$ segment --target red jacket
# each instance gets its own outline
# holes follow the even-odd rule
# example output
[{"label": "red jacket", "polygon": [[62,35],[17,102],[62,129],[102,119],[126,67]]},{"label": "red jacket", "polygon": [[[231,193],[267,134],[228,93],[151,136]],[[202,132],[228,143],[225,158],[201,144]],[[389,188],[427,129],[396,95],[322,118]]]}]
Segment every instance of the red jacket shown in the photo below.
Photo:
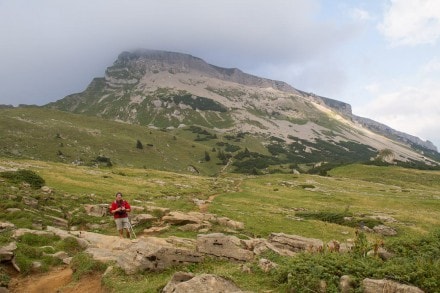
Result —
[{"label": "red jacket", "polygon": [[128,202],[124,200],[121,201],[123,202],[117,202],[116,200],[112,202],[110,210],[113,214],[115,219],[116,218],[123,218],[128,217],[128,216],[127,212],[123,211],[124,212],[113,212],[121,206],[125,207],[126,210],[131,210],[131,208]]}]

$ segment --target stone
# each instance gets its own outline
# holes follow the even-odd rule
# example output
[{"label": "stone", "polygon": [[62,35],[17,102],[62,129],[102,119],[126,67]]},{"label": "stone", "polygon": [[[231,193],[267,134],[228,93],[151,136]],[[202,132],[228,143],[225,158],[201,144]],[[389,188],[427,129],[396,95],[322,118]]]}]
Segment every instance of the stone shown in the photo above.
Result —
[{"label": "stone", "polygon": [[194,224],[198,224],[202,222],[202,219],[199,218],[193,215],[188,214],[180,212],[174,211],[163,217],[162,218],[163,221],[172,224],[177,225]]},{"label": "stone", "polygon": [[161,232],[168,230],[171,227],[167,225],[168,226],[158,227],[156,226],[146,229],[143,230],[143,233],[147,235],[160,233]]},{"label": "stone", "polygon": [[146,223],[146,222],[150,222],[157,219],[157,218],[149,214],[138,214],[133,217],[132,218],[132,224],[134,225]]},{"label": "stone", "polygon": [[262,271],[267,273],[268,272],[272,270],[272,269],[276,269],[278,266],[277,264],[267,259],[263,258],[261,258],[258,265],[261,269]]},{"label": "stone", "polygon": [[354,292],[354,281],[351,276],[345,275],[344,275],[340,277],[339,288],[341,293],[350,293]]},{"label": "stone", "polygon": [[378,225],[373,227],[373,231],[384,236],[393,236],[397,235],[397,234],[396,230],[388,226],[384,225]]},{"label": "stone", "polygon": [[8,222],[0,222],[0,231],[2,231],[8,229],[14,229],[15,227],[16,226],[12,223]]},{"label": "stone", "polygon": [[84,206],[85,212],[86,210],[87,215],[92,216],[98,217],[102,217],[108,215],[109,215],[109,205],[107,204],[85,204]]},{"label": "stone", "polygon": [[14,252],[17,248],[17,246],[15,242],[12,242],[4,246],[0,247],[0,262],[7,261],[11,261],[15,255]]},{"label": "stone", "polygon": [[221,217],[217,218],[217,223],[222,226],[228,227],[233,229],[240,230],[244,229],[244,223],[232,220],[228,218],[224,217]]},{"label": "stone", "polygon": [[398,283],[394,281],[383,279],[371,279],[367,278],[362,281],[362,287],[364,293],[390,292],[409,293],[423,293],[423,291],[417,287]]},{"label": "stone", "polygon": [[27,206],[34,208],[36,208],[38,205],[38,200],[30,197],[23,196],[22,198],[22,202]]},{"label": "stone", "polygon": [[190,293],[194,292],[203,293],[230,293],[234,292],[238,293],[243,291],[233,283],[230,281],[218,276],[210,274],[203,274],[196,276],[191,275],[193,274],[187,273],[177,272],[162,290],[162,293]]},{"label": "stone", "polygon": [[140,241],[135,243],[124,250],[122,254],[116,260],[118,265],[124,270],[126,274],[133,274],[147,270],[148,271],[160,271],[173,266],[184,264],[199,263],[203,260],[203,256],[198,252],[185,249],[175,248],[171,246],[161,246],[146,242],[147,241]]},{"label": "stone", "polygon": [[318,239],[304,237],[296,235],[290,235],[282,233],[271,233],[268,239],[268,242],[278,248],[296,253],[297,252],[318,252],[322,251],[324,245],[322,240]]},{"label": "stone", "polygon": [[208,234],[198,235],[197,240],[197,251],[204,254],[216,257],[224,258],[239,261],[248,261],[252,260],[254,256],[253,252],[242,247],[242,246],[246,247],[244,243],[242,243],[240,239],[234,236],[228,236],[221,233],[214,233]]}]

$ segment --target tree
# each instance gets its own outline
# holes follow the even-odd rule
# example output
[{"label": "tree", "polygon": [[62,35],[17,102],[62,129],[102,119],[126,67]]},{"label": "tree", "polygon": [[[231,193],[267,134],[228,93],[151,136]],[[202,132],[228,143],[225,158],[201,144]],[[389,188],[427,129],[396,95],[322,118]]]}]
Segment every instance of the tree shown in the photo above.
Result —
[{"label": "tree", "polygon": [[205,161],[209,162],[211,159],[209,154],[206,150],[205,152]]},{"label": "tree", "polygon": [[143,149],[143,145],[140,140],[137,140],[136,147],[138,149]]}]

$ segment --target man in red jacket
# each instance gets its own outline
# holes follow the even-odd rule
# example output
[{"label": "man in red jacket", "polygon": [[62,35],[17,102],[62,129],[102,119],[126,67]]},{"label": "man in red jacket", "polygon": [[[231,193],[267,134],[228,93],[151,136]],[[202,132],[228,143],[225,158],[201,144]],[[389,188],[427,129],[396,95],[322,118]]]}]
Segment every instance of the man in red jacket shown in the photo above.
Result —
[{"label": "man in red jacket", "polygon": [[125,230],[127,235],[127,238],[130,238],[130,234],[129,227],[130,229],[130,224],[127,213],[131,211],[131,208],[128,202],[122,199],[122,194],[123,193],[120,192],[116,193],[116,200],[112,202],[111,206],[110,211],[114,216],[115,222],[121,238],[123,238],[123,230]]}]

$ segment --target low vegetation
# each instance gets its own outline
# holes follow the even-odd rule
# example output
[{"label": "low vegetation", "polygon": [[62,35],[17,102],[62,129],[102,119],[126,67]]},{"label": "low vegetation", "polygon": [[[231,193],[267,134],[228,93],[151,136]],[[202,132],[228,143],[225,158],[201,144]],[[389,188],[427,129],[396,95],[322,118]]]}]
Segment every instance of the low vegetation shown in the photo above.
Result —
[{"label": "low vegetation", "polygon": [[[238,174],[226,174],[216,177],[195,176],[137,168],[76,166],[32,160],[0,159],[0,167],[26,171],[34,177],[41,178],[53,190],[49,196],[42,191],[5,178],[0,181],[0,220],[12,223],[17,227],[34,229],[36,224],[44,227],[53,224],[48,216],[67,217],[69,226],[104,234],[115,235],[113,219],[86,216],[84,204],[109,203],[117,190],[123,192],[129,201],[165,207],[181,211],[197,211],[198,207],[193,202],[193,198],[206,199],[215,194],[215,199],[208,207],[209,212],[243,222],[246,228],[235,235],[241,238],[267,237],[273,232],[299,235],[307,237],[344,242],[351,238],[356,246],[352,253],[335,253],[325,250],[316,254],[299,254],[294,257],[283,257],[269,252],[261,256],[278,264],[278,268],[266,273],[259,268],[257,259],[248,264],[251,273],[243,273],[241,264],[211,258],[198,265],[178,266],[159,273],[148,272],[129,276],[116,268],[102,280],[108,290],[118,291],[125,288],[131,292],[153,292],[162,289],[175,271],[217,274],[234,281],[242,290],[284,292],[291,290],[298,292],[317,291],[324,280],[329,292],[338,292],[338,283],[341,275],[350,275],[358,292],[363,278],[385,278],[417,286],[427,292],[437,292],[440,288],[437,277],[440,273],[439,247],[440,203],[440,172],[378,166],[350,165],[330,170],[328,176],[281,174],[270,174],[258,176],[246,176]],[[17,239],[12,239],[11,229],[0,231],[0,243],[4,245],[17,240],[16,260],[24,275],[35,272],[35,262],[42,264],[36,271],[48,271],[52,267],[61,265],[60,261],[48,255],[63,250],[73,257],[71,265],[77,279],[91,272],[103,272],[106,266],[91,259],[72,239],[25,234]],[[358,232],[360,224],[370,227],[380,224],[391,226],[397,231],[397,236],[385,237],[378,234]],[[389,260],[385,261],[376,256],[366,256],[367,251],[374,251],[379,245],[395,255]],[[197,234],[173,229],[158,235],[163,237],[174,236],[194,238]],[[0,279],[6,285],[10,277],[3,268]],[[29,198],[39,200],[33,207],[25,203]],[[134,227],[140,237],[146,226]],[[386,216],[396,221],[390,222],[373,216]],[[10,207],[21,211],[8,212]]]}]

